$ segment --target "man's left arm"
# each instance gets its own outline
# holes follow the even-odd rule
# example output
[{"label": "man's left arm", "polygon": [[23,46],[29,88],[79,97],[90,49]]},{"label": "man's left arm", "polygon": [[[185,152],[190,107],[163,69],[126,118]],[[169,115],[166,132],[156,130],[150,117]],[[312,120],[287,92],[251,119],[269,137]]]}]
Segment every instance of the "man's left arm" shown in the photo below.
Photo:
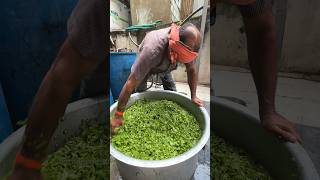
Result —
[{"label": "man's left arm", "polygon": [[194,61],[191,62],[186,64],[185,64],[187,72],[187,76],[189,87],[190,87],[191,97],[192,102],[200,106],[203,106],[203,102],[198,98],[197,97],[196,93],[197,85],[197,74],[196,65]]},{"label": "man's left arm", "polygon": [[277,80],[277,75],[278,67],[277,69],[276,42],[276,31],[275,20],[271,10],[271,6],[267,6],[261,14],[253,16],[244,16],[244,22],[246,29],[249,63],[258,94],[260,116],[261,122],[264,128],[280,136],[289,141],[294,142],[301,141],[300,137],[294,128],[294,124],[279,114],[277,112],[275,108],[275,96]]}]

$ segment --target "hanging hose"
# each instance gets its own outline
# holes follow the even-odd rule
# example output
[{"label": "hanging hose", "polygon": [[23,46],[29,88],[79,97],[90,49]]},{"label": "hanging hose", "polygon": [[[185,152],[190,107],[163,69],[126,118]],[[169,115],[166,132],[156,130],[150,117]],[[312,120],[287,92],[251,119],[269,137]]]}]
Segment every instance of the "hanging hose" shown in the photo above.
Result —
[{"label": "hanging hose", "polygon": [[110,34],[110,40],[113,46],[114,45],[115,47],[115,44]]},{"label": "hanging hose", "polygon": [[132,37],[130,31],[128,32],[130,40],[138,47],[141,46],[135,42]]}]

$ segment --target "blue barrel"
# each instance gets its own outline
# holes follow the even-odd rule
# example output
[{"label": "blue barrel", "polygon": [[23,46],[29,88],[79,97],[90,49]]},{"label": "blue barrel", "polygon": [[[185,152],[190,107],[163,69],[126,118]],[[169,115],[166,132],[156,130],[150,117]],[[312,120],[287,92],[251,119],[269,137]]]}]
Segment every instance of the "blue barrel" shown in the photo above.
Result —
[{"label": "blue barrel", "polygon": [[7,108],[4,95],[2,89],[1,82],[0,85],[0,144],[12,131],[12,127],[9,114]]},{"label": "blue barrel", "polygon": [[110,85],[113,97],[115,100],[118,99],[120,93],[131,71],[131,66],[132,66],[134,62],[136,57],[136,53],[126,52],[111,52],[110,55]]},{"label": "blue barrel", "polygon": [[111,106],[114,102],[114,101],[111,90],[110,88],[109,93],[109,105]]},{"label": "blue barrel", "polygon": [[57,0],[53,1],[47,0],[33,0],[29,1],[13,0],[3,0],[0,7],[0,16],[2,28],[0,28],[0,37],[1,41],[0,46],[0,79],[6,98],[7,106],[14,126],[17,120],[25,119],[33,100],[42,80],[56,56],[67,34],[67,21],[73,8],[75,7],[77,0]]}]

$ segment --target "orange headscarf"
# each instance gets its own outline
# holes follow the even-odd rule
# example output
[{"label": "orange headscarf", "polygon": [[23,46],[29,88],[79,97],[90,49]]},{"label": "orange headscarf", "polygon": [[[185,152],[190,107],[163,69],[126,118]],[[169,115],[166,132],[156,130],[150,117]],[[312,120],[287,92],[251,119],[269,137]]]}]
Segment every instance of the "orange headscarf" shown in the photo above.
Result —
[{"label": "orange headscarf", "polygon": [[198,53],[194,52],[190,50],[180,42],[179,31],[180,26],[177,25],[173,23],[171,26],[171,30],[169,36],[169,55],[172,63],[175,64],[177,60],[183,63],[188,63],[192,61],[197,57]]}]

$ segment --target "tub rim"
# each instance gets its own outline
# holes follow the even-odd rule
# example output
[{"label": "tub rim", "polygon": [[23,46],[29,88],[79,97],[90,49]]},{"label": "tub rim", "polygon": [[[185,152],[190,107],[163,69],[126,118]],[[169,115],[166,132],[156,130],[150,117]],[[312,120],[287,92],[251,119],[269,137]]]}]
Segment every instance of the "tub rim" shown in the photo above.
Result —
[{"label": "tub rim", "polygon": [[[299,174],[301,174],[303,180],[320,180],[320,177],[318,172],[314,164],[309,155],[304,148],[300,143],[293,143],[286,141],[288,142],[283,142],[283,146],[285,147],[295,160],[296,164],[300,166],[300,170]],[[214,96],[210,96],[210,108],[214,107],[214,104],[227,107],[238,113],[244,114],[250,118],[248,118],[252,123],[259,124],[260,127],[260,121],[258,116],[254,114],[246,107],[242,105],[232,101],[222,98]],[[215,110],[211,110],[212,113]]]},{"label": "tub rim", "polygon": [[[144,168],[159,168],[171,166],[181,163],[197,155],[206,144],[210,137],[210,117],[207,111],[204,107],[199,107],[200,111],[203,113],[204,119],[204,127],[203,131],[202,136],[198,142],[197,144],[187,151],[177,156],[171,158],[160,160],[143,160],[130,157],[126,155],[115,149],[112,145],[111,138],[110,141],[110,153],[115,159],[120,161],[123,163],[134,166]],[[186,100],[190,100],[190,103],[192,103],[189,97],[183,94],[177,92],[165,90],[156,90],[154,91],[147,91],[145,92],[132,94],[130,98],[133,98],[139,96],[143,94],[152,93],[167,93],[183,97]],[[118,102],[117,102],[110,106],[110,116],[117,106]]]}]

